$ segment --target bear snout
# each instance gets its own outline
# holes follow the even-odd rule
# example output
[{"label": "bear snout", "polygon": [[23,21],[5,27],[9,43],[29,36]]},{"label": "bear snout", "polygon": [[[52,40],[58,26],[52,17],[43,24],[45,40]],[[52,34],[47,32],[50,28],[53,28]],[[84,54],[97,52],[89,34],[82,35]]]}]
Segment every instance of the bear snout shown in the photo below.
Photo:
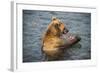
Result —
[{"label": "bear snout", "polygon": [[64,28],[63,33],[64,34],[68,33],[70,31],[68,29]]}]

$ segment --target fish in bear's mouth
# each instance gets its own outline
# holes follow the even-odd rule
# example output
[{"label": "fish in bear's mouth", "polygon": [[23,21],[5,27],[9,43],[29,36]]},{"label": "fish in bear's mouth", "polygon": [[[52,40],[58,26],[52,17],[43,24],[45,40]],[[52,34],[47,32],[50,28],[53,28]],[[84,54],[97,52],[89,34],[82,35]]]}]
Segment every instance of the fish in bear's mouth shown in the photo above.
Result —
[{"label": "fish in bear's mouth", "polygon": [[66,41],[66,45],[61,46],[63,47],[67,47],[66,48],[75,44],[81,40],[82,39],[78,36],[73,34],[71,34],[65,27],[60,37],[62,39]]}]

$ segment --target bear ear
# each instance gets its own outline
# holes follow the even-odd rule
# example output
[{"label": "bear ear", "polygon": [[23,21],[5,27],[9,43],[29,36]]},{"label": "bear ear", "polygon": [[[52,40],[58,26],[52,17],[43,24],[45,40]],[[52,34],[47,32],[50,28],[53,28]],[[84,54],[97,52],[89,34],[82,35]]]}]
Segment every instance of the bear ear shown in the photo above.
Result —
[{"label": "bear ear", "polygon": [[56,17],[52,17],[52,21],[53,21],[57,19]]}]

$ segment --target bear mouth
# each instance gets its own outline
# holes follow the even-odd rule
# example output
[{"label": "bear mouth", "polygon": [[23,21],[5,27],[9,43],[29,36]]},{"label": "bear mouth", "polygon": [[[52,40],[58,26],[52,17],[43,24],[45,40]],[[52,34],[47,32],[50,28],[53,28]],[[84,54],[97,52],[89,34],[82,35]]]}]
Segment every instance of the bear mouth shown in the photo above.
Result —
[{"label": "bear mouth", "polygon": [[60,36],[61,39],[65,39],[65,37],[69,31],[68,30],[64,28],[63,31]]},{"label": "bear mouth", "polygon": [[69,31],[68,30],[64,28],[63,32],[61,33],[63,34],[67,34]]}]

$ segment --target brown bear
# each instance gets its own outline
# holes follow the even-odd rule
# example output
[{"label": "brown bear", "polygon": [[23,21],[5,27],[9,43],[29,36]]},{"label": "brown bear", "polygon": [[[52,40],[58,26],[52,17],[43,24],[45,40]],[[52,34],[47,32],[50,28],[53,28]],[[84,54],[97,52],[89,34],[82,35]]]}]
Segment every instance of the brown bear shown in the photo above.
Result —
[{"label": "brown bear", "polygon": [[48,26],[46,31],[43,37],[42,44],[42,50],[45,54],[48,60],[58,60],[63,58],[64,53],[65,49],[66,49],[71,46],[75,44],[79,41],[80,41],[80,37],[70,34],[69,33],[68,29],[64,26],[64,23],[60,21],[60,20],[55,17],[53,17],[51,22]]}]

